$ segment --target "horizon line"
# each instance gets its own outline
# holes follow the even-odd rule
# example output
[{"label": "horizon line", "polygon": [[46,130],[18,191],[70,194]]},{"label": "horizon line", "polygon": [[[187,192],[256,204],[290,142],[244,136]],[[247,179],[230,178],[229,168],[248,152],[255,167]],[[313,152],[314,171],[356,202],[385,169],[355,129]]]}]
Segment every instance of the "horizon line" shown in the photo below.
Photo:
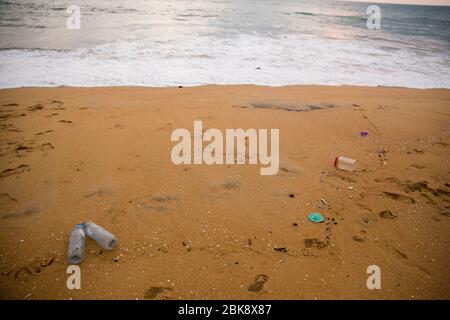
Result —
[{"label": "horizon line", "polygon": [[450,7],[450,1],[447,2],[449,3],[423,3],[403,2],[392,2],[396,0],[371,0],[373,1],[367,0],[337,0],[335,1],[346,2],[355,2],[359,3],[376,4],[380,4],[401,5],[422,6],[443,7]]}]

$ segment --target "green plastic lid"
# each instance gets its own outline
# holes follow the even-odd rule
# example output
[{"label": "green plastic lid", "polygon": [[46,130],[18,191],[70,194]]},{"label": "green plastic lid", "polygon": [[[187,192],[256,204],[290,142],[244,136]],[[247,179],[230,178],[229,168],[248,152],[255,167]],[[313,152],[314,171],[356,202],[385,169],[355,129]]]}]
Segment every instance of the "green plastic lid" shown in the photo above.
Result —
[{"label": "green plastic lid", "polygon": [[316,212],[312,212],[308,217],[311,222],[315,223],[319,223],[324,221],[324,218],[321,214]]}]

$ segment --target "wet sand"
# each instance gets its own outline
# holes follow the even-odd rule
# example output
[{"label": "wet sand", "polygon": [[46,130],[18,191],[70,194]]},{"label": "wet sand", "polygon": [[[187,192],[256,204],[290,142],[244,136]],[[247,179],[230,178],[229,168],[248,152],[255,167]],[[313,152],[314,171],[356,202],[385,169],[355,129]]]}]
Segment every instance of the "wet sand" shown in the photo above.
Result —
[{"label": "wet sand", "polygon": [[[449,215],[450,179],[450,91],[389,88],[294,86],[276,88],[253,86],[207,86],[190,88],[32,88],[0,90],[0,299],[378,299],[450,299]],[[260,176],[260,165],[174,165],[171,160],[171,132],[178,127],[192,130],[195,119],[202,120],[204,129],[211,128],[278,128],[280,132],[280,171],[274,176]],[[93,221],[114,233],[120,242],[113,251],[103,251],[93,240],[87,239],[87,257],[81,265],[81,291],[66,288],[67,250],[68,234],[75,224],[87,220]],[[357,171],[349,172],[334,169],[334,158],[341,155],[357,159]],[[369,290],[366,285],[370,264],[381,268],[381,290]],[[319,212],[326,218],[323,223],[314,224],[307,219],[309,212]]]}]

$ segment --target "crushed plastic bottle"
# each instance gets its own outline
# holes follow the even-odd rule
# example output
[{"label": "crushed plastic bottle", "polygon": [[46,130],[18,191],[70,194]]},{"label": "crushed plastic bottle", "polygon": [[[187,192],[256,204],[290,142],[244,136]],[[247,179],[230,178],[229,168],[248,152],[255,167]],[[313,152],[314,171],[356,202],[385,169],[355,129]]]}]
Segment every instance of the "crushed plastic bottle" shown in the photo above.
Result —
[{"label": "crushed plastic bottle", "polygon": [[96,241],[103,249],[107,250],[111,250],[115,247],[117,243],[117,239],[113,234],[94,223],[89,221],[84,223],[84,228],[86,235],[87,235]]},{"label": "crushed plastic bottle", "polygon": [[70,234],[69,238],[68,255],[68,259],[70,264],[80,264],[84,260],[85,256],[85,233],[83,224],[77,224]]},{"label": "crushed plastic bottle", "polygon": [[356,160],[342,156],[335,158],[335,164],[336,168],[343,170],[353,172],[356,167]]}]

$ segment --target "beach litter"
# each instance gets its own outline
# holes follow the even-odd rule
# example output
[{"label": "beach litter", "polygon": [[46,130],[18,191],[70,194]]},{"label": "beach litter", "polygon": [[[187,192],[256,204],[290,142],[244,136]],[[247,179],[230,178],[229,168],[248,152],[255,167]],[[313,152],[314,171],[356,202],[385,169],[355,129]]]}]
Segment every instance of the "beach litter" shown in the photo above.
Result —
[{"label": "beach litter", "polygon": [[253,283],[248,287],[248,291],[253,292],[260,292],[263,288],[265,284],[268,280],[270,278],[266,275],[264,274],[260,274],[258,275],[257,275]]},{"label": "beach litter", "polygon": [[379,213],[379,216],[384,219],[393,219],[397,217],[396,215],[389,210],[384,210]]},{"label": "beach litter", "polygon": [[329,203],[323,198],[321,198],[318,205],[319,208],[322,209],[329,207]]},{"label": "beach litter", "polygon": [[315,212],[312,212],[308,217],[309,220],[314,223],[320,223],[324,221],[324,217],[319,213]]},{"label": "beach litter", "polygon": [[80,264],[84,260],[85,256],[85,239],[86,235],[96,241],[103,249],[108,250],[112,250],[117,244],[117,238],[111,233],[103,228],[92,222],[88,221],[83,223],[77,224],[71,232],[69,237],[68,254],[68,259],[71,264]]},{"label": "beach litter", "polygon": [[365,131],[362,131],[361,133],[360,131],[360,135],[363,137],[367,136],[369,133]]},{"label": "beach litter", "polygon": [[113,250],[117,243],[117,240],[115,236],[111,233],[100,226],[92,222],[85,222],[84,224],[84,228],[86,235],[90,237],[98,243],[103,249],[108,250]]},{"label": "beach litter", "polygon": [[341,170],[349,171],[350,172],[354,171],[356,167],[356,160],[347,157],[341,156],[335,158],[335,162],[334,163],[335,167]]},{"label": "beach litter", "polygon": [[80,264],[84,260],[85,256],[85,234],[83,224],[77,224],[70,234],[69,238],[68,255],[68,259],[70,264]]}]

